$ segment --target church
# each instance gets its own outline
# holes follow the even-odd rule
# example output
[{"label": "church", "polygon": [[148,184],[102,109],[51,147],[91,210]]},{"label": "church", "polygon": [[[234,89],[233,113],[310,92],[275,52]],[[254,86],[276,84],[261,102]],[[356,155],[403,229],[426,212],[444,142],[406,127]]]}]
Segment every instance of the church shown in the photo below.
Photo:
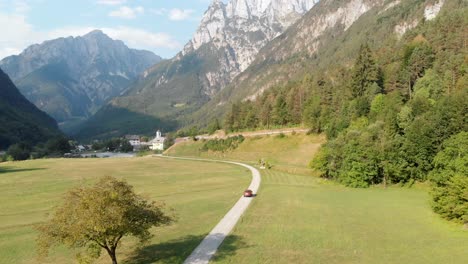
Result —
[{"label": "church", "polygon": [[156,133],[156,137],[149,143],[151,143],[150,148],[152,150],[158,150],[163,151],[164,149],[165,138],[163,137],[162,136],[161,131],[158,130]]}]

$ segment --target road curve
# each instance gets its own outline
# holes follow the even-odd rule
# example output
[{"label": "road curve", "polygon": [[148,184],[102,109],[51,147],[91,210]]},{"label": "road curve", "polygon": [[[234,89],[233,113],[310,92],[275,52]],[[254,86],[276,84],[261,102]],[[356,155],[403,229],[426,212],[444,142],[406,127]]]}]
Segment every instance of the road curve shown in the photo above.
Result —
[{"label": "road curve", "polygon": [[[246,211],[252,200],[252,198],[247,198],[242,196],[237,202],[223,218],[204,239],[200,244],[185,261],[184,264],[207,264],[213,257],[219,247],[232,230],[242,215]],[[255,168],[246,164],[235,162],[215,160],[205,159],[172,157],[159,155],[158,157],[183,160],[204,161],[224,163],[238,165],[247,168],[252,172],[252,180],[248,189],[252,190],[254,194],[257,194],[261,181],[261,176],[259,171]]]}]

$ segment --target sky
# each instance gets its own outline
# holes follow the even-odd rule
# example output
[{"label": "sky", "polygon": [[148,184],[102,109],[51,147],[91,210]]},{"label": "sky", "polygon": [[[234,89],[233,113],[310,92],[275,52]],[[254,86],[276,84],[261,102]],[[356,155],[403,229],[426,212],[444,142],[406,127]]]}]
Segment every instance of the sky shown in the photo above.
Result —
[{"label": "sky", "polygon": [[44,41],[61,37],[80,36],[98,28],[112,38],[122,40],[131,48],[150,50],[164,58],[170,58],[177,54],[190,39],[196,30],[203,15],[212,0],[0,0],[0,59],[12,55],[18,54],[30,45],[40,43]]}]

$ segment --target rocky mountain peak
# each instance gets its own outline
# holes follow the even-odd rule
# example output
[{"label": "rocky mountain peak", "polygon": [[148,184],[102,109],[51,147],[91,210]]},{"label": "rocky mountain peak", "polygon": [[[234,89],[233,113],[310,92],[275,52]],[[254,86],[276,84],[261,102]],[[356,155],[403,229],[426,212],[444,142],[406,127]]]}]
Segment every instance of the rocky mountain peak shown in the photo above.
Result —
[{"label": "rocky mountain peak", "polygon": [[229,17],[238,17],[246,19],[251,19],[255,17],[261,18],[268,17],[270,22],[276,20],[281,20],[285,17],[291,14],[297,14],[302,15],[313,7],[318,0],[234,0],[229,2],[227,6],[227,12]]},{"label": "rocky mountain peak", "polygon": [[[198,29],[193,38],[187,45],[184,51],[186,53],[214,40],[224,40],[228,38],[227,34],[233,34],[229,30],[237,32],[239,31],[252,32],[260,31],[267,34],[267,42],[280,34],[316,4],[319,0],[232,0],[225,4],[219,0],[214,0],[205,13]],[[248,36],[238,36],[245,39]]]},{"label": "rocky mountain peak", "polygon": [[100,30],[94,30],[82,36],[74,37],[59,38],[30,46],[19,55],[8,57],[0,61],[0,65],[16,84],[22,93],[40,108],[60,122],[78,118],[86,118],[92,114],[110,99],[121,94],[131,82],[135,80],[144,70],[160,61],[160,57],[148,51],[130,49],[122,41],[112,39]]},{"label": "rocky mountain peak", "polygon": [[180,59],[185,55],[198,50],[204,45],[208,45],[218,53],[222,52],[223,56],[218,56],[220,66],[213,72],[206,73],[206,82],[209,86],[205,88],[206,95],[212,95],[222,88],[250,65],[261,48],[283,32],[316,4],[319,0],[231,0],[226,3],[219,0],[214,0],[205,13],[198,29],[191,40],[176,59]]}]

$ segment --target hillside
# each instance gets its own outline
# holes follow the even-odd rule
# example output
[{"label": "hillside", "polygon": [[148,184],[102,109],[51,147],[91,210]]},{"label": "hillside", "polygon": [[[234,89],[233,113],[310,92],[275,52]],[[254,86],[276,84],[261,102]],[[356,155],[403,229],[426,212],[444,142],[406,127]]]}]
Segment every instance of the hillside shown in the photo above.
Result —
[{"label": "hillside", "polygon": [[0,149],[5,149],[10,145],[14,144],[20,141],[30,142],[32,144],[45,141],[52,137],[60,134],[55,120],[50,117],[45,113],[41,111],[24,97],[18,90],[7,75],[0,68],[0,124]]},{"label": "hillside", "polygon": [[312,171],[308,169],[310,161],[325,141],[325,137],[316,135],[307,135],[304,133],[294,133],[286,135],[272,135],[248,137],[235,149],[227,150],[223,152],[219,151],[204,151],[202,147],[206,144],[207,140],[192,141],[182,142],[175,145],[166,151],[165,154],[173,156],[192,157],[200,157],[218,159],[223,159],[241,161],[258,164],[259,160],[264,159],[272,165],[273,165],[275,170],[283,171],[289,173],[310,174]]},{"label": "hillside", "polygon": [[270,41],[282,33],[312,7],[318,1],[314,0],[298,0],[292,1],[270,0],[259,1],[231,0],[226,3],[218,0],[212,2],[202,19],[197,31],[181,52],[171,59],[155,66],[145,72],[143,77],[138,80],[123,96],[116,98],[96,115],[96,123],[102,123],[100,130],[106,129],[110,132],[112,128],[105,128],[106,120],[115,123],[119,121],[118,117],[113,115],[114,107],[126,109],[130,112],[152,116],[159,119],[167,119],[176,120],[197,110],[227,86],[236,76],[247,68],[254,59],[259,50]]},{"label": "hillside", "polygon": [[[230,109],[233,103],[243,100],[263,100],[267,95],[260,99],[259,97],[272,88],[290,86],[285,90],[292,91],[291,87],[301,87],[306,89],[322,79],[330,79],[330,83],[335,86],[341,85],[339,82],[342,77],[352,66],[362,43],[369,43],[374,50],[379,50],[388,57],[399,53],[398,49],[402,46],[407,39],[405,34],[418,26],[435,19],[440,11],[447,16],[465,4],[461,0],[433,0],[385,1],[349,0],[338,1],[322,0],[297,23],[288,29],[285,33],[268,44],[260,51],[254,62],[227,87],[195,114],[187,117],[186,122],[196,124],[206,124],[206,120],[223,117]],[[310,95],[298,93],[295,89],[295,94],[302,97],[293,100],[301,100],[304,104]],[[341,94],[345,92],[345,87],[339,87]],[[394,63],[389,57],[385,63]],[[321,89],[331,89],[325,86]]]},{"label": "hillside", "polygon": [[122,41],[112,39],[100,31],[96,30],[81,37],[75,37],[61,38],[30,46],[19,55],[8,57],[0,61],[0,65],[11,78],[23,94],[40,109],[46,112],[57,120],[62,129],[69,131],[73,131],[76,124],[88,118],[111,99],[122,94],[130,84],[134,82],[143,71],[161,60],[159,56],[147,51],[129,49]]},{"label": "hillside", "polygon": [[[301,36],[288,32],[280,39],[273,41],[270,54],[265,50],[266,58],[272,58],[271,63],[259,64],[257,75],[240,75],[239,84],[246,82],[247,86],[237,86],[227,98],[234,101],[219,101],[208,105],[198,120],[208,120],[217,114],[225,113],[224,128],[228,131],[238,131],[305,124],[315,132],[327,134],[327,142],[310,164],[324,177],[353,188],[367,188],[377,185],[401,184],[410,186],[417,182],[432,182],[432,209],[448,220],[466,224],[468,220],[468,208],[465,197],[468,186],[466,145],[468,132],[468,89],[466,31],[468,27],[468,5],[463,0],[418,1],[390,2],[378,3],[358,19],[345,31],[339,27],[329,33],[334,35],[332,40],[321,39],[326,45],[309,54],[305,50],[294,57],[288,57],[300,43],[288,42],[288,34],[293,34],[295,40]],[[323,1],[310,14],[332,1]],[[279,83],[273,87],[269,87],[276,79]],[[350,3],[365,3],[361,1],[344,1]],[[212,144],[214,149],[221,147],[217,144]]]}]

